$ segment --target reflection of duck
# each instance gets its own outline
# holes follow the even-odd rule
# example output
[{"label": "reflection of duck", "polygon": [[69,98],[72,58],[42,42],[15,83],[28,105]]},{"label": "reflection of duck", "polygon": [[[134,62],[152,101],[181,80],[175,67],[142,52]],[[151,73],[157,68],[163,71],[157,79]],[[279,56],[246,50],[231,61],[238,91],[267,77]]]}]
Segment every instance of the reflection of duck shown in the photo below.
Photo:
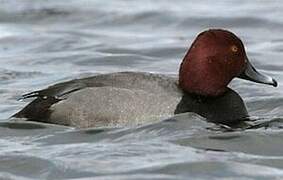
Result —
[{"label": "reflection of duck", "polygon": [[220,30],[210,30],[200,33],[189,49],[181,64],[179,74],[179,83],[173,78],[155,74],[135,72],[126,72],[107,74],[60,83],[49,87],[43,90],[37,91],[24,95],[23,98],[37,97],[33,101],[20,111],[13,116],[31,120],[72,126],[81,127],[90,127],[109,126],[116,125],[121,126],[125,125],[138,124],[170,116],[170,115],[185,112],[195,112],[215,122],[227,123],[246,118],[248,114],[242,99],[237,93],[227,87],[228,83],[235,77],[238,77],[256,82],[277,86],[276,81],[270,77],[258,73],[252,65],[248,61],[243,44],[239,38],[229,31]]}]

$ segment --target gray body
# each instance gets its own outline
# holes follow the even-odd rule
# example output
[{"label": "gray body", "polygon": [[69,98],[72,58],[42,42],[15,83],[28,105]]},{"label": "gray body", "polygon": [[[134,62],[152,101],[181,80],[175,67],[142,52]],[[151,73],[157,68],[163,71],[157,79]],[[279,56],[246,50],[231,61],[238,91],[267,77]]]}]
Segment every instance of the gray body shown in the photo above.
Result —
[{"label": "gray body", "polygon": [[94,127],[112,127],[137,125],[161,120],[176,114],[187,112],[195,112],[214,122],[225,123],[235,122],[248,116],[245,106],[241,98],[237,93],[230,89],[222,96],[213,98],[209,97],[203,97],[184,93],[178,86],[176,78],[169,77],[162,75],[146,73],[126,72],[99,75],[87,78],[79,79],[57,84],[40,91],[37,91],[24,95],[23,98],[36,97],[32,102],[19,112],[14,115],[14,117],[25,118],[29,120],[79,127],[79,128]]}]

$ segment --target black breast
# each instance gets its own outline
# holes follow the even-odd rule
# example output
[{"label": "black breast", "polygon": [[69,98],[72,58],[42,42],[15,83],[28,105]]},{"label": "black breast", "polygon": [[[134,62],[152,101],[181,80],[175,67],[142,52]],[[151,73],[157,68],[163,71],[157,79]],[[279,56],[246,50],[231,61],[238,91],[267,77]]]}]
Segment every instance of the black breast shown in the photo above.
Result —
[{"label": "black breast", "polygon": [[194,112],[204,117],[210,121],[218,123],[227,124],[233,124],[244,120],[248,118],[248,113],[245,105],[241,97],[233,90],[229,89],[226,93],[221,96],[215,97],[208,97],[192,94],[186,94],[185,92],[180,102],[176,107],[175,114],[187,112]]}]

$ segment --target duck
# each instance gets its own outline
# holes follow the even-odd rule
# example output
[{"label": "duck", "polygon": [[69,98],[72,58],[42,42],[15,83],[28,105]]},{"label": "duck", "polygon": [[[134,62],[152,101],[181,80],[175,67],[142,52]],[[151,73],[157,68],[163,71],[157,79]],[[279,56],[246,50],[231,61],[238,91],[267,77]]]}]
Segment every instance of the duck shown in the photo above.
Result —
[{"label": "duck", "polygon": [[271,77],[258,72],[248,59],[243,42],[232,31],[221,29],[208,29],[198,34],[185,55],[179,67],[179,77],[173,77],[154,73],[142,72],[118,72],[105,74],[101,74],[89,77],[67,81],[50,86],[45,89],[31,92],[23,95],[21,99],[34,98],[31,102],[18,112],[11,117],[32,121],[70,126],[78,128],[115,127],[135,126],[159,121],[178,114],[189,112],[195,113],[203,117],[208,121],[223,124],[228,124],[246,121],[249,117],[245,103],[239,94],[227,86],[233,78],[238,78],[268,85],[277,86],[277,82]]}]

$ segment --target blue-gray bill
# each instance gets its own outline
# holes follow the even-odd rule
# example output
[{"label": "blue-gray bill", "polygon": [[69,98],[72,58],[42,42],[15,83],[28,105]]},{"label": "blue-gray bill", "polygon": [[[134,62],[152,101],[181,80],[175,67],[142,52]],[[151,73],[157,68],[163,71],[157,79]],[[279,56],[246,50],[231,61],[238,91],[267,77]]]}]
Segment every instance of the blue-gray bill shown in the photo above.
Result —
[{"label": "blue-gray bill", "polygon": [[275,87],[277,87],[278,84],[276,80],[269,76],[263,74],[257,71],[252,65],[247,58],[247,62],[246,67],[244,70],[238,77],[239,78],[255,82],[264,84],[273,85]]}]

